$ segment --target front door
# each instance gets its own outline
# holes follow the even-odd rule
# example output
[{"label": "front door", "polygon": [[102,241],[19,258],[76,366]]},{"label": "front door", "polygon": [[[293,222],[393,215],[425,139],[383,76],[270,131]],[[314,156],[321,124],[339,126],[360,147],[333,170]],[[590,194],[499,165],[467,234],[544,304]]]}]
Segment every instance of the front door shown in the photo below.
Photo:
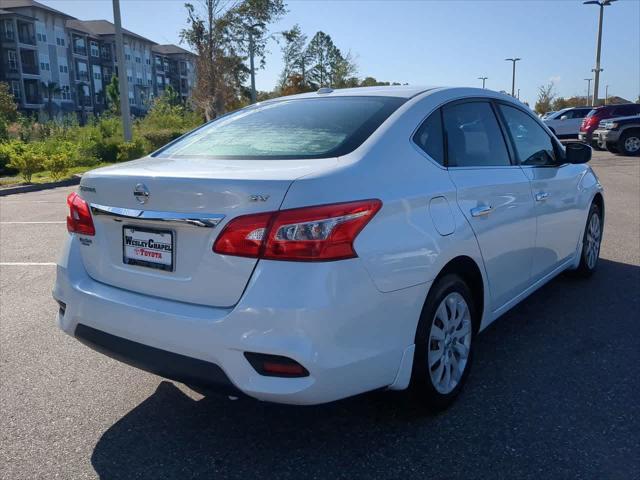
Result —
[{"label": "front door", "polygon": [[536,210],[537,222],[536,242],[531,271],[533,281],[542,278],[574,255],[583,228],[580,224],[582,216],[578,205],[579,185],[585,170],[581,165],[562,164],[559,151],[553,140],[532,116],[517,108],[501,103],[499,107],[514,145],[514,149],[524,173],[530,181]]},{"label": "front door", "polygon": [[492,311],[496,310],[514,298],[530,285],[530,272],[536,232],[535,208],[528,179],[520,167],[512,164],[509,152],[492,104],[487,101],[461,101],[443,107],[443,116],[447,142],[447,161],[450,177],[456,186],[458,206],[469,222],[477,238],[484,261],[492,300]]}]

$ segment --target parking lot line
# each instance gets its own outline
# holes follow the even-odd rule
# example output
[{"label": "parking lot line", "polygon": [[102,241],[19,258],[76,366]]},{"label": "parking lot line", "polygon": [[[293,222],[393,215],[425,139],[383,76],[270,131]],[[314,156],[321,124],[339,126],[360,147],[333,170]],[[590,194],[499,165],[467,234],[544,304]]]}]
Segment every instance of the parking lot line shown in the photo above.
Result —
[{"label": "parking lot line", "polygon": [[55,262],[0,262],[0,266],[38,266],[57,265]]},{"label": "parking lot line", "polygon": [[63,221],[0,221],[0,225],[23,224],[64,224],[67,222]]}]

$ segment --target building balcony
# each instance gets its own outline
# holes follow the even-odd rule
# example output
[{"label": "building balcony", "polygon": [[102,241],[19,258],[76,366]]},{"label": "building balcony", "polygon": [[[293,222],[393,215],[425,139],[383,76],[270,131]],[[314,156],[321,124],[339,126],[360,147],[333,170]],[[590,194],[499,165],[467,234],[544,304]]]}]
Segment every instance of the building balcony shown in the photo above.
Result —
[{"label": "building balcony", "polygon": [[39,68],[37,64],[32,64],[22,63],[22,72],[23,74],[34,75],[39,75]]},{"label": "building balcony", "polygon": [[86,47],[82,47],[74,46],[73,49],[73,53],[79,55],[83,56],[87,56],[87,51]]},{"label": "building balcony", "polygon": [[43,100],[42,96],[38,95],[26,95],[24,99],[25,104],[36,105],[38,105],[43,104]]},{"label": "building balcony", "polygon": [[1,31],[0,34],[0,41],[3,42],[15,42],[15,36],[14,32],[10,31],[9,32]]},{"label": "building balcony", "polygon": [[20,32],[18,36],[19,43],[35,46],[37,45],[35,35],[28,34]]},{"label": "building balcony", "polygon": [[6,73],[16,74],[20,72],[16,63],[12,63],[12,64],[5,62],[2,66],[3,71]]}]

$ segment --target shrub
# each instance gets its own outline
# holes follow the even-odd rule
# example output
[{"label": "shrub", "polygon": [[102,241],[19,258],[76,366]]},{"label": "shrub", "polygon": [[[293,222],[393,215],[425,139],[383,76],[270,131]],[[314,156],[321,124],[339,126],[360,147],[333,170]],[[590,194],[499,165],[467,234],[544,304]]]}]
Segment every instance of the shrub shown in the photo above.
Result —
[{"label": "shrub", "polygon": [[98,157],[98,145],[96,141],[90,138],[81,138],[75,145],[75,151],[71,159],[74,166],[91,166],[95,165],[99,162]]},{"label": "shrub", "polygon": [[149,145],[151,151],[155,151],[183,134],[183,132],[169,129],[162,129],[158,130],[154,130],[145,132],[142,135]]},{"label": "shrub", "polygon": [[23,149],[15,149],[11,156],[9,167],[17,169],[25,182],[30,183],[32,178],[33,174],[43,169],[46,157],[39,145],[35,144],[24,144]]},{"label": "shrub", "polygon": [[63,154],[55,154],[50,156],[44,161],[44,166],[50,173],[52,178],[57,181],[66,176],[68,172],[70,166],[70,162],[69,158]]},{"label": "shrub", "polygon": [[116,162],[121,141],[117,139],[113,138],[105,139],[97,143],[96,148],[97,146],[96,152],[98,159],[103,162],[110,162],[108,163]]},{"label": "shrub", "polygon": [[10,141],[12,142],[0,143],[0,174],[5,175],[13,175],[19,172],[18,170],[9,166],[11,162],[13,155],[15,155],[17,149],[21,149],[23,146],[22,142],[18,141]]},{"label": "shrub", "polygon": [[118,148],[117,161],[120,162],[127,161],[139,158],[145,155],[145,150],[143,142],[139,139],[135,139],[131,142],[125,142],[119,145]]}]

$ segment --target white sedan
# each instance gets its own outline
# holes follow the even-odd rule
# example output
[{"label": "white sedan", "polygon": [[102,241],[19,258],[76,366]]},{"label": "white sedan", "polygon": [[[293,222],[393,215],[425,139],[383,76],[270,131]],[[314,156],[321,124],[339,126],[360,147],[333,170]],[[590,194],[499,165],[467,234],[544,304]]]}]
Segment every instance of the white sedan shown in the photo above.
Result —
[{"label": "white sedan", "polygon": [[596,269],[603,229],[604,201],[601,185],[589,165],[591,148],[581,144],[562,146],[530,110],[509,96],[481,89],[457,88],[372,87],[311,93],[263,102],[210,122],[143,159],[95,170],[84,175],[78,193],[69,195],[68,239],[58,266],[54,297],[59,304],[59,327],[92,348],[130,364],[189,385],[243,393],[261,400],[295,404],[321,404],[379,388],[410,390],[428,407],[443,409],[458,395],[469,373],[477,333],[565,269],[589,276]]}]

